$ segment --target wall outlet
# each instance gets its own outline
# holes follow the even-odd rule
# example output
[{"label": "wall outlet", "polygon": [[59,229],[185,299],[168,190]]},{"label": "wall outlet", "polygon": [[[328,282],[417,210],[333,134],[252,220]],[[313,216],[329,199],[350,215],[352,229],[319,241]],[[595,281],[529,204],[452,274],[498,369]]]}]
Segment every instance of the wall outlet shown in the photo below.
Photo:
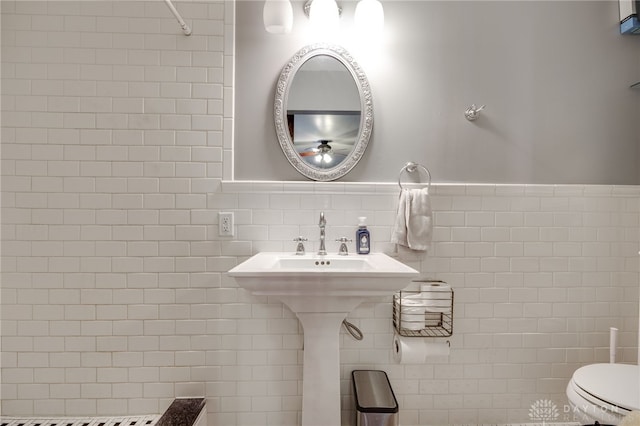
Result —
[{"label": "wall outlet", "polygon": [[219,236],[234,236],[234,212],[219,212]]}]

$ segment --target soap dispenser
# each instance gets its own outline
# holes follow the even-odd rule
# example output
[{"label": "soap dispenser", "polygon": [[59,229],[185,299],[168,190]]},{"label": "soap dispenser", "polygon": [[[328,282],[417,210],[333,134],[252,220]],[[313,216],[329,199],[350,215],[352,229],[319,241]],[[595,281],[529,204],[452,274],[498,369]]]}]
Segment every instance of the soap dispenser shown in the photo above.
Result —
[{"label": "soap dispenser", "polygon": [[366,217],[359,217],[359,226],[356,232],[356,252],[359,254],[370,254],[370,234],[367,228],[366,223]]}]

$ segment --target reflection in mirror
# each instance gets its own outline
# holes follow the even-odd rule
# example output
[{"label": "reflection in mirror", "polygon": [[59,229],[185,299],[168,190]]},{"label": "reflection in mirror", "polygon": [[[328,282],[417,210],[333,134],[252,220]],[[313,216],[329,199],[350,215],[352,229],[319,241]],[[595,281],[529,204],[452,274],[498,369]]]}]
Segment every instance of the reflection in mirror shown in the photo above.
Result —
[{"label": "reflection in mirror", "polygon": [[277,86],[274,111],[278,140],[289,162],[303,175],[314,180],[327,181],[342,177],[357,164],[367,146],[373,123],[373,114],[370,89],[366,77],[352,57],[340,47],[321,44],[302,48],[283,69]]}]

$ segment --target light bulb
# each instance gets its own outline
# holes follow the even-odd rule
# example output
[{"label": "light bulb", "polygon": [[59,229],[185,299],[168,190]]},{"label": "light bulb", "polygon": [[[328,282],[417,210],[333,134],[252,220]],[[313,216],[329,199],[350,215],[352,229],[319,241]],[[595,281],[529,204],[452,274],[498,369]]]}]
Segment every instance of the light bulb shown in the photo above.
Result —
[{"label": "light bulb", "polygon": [[266,0],[263,9],[263,19],[265,30],[270,33],[279,34],[289,33],[291,31],[293,22],[293,9],[289,0]]},{"label": "light bulb", "polygon": [[384,12],[383,7],[379,0],[360,0],[357,5],[354,18],[356,27],[363,32],[371,34],[376,34],[380,32],[384,29]]},{"label": "light bulb", "polygon": [[309,18],[313,26],[323,31],[329,31],[337,29],[339,24],[339,9],[335,0],[313,0],[309,9]]}]

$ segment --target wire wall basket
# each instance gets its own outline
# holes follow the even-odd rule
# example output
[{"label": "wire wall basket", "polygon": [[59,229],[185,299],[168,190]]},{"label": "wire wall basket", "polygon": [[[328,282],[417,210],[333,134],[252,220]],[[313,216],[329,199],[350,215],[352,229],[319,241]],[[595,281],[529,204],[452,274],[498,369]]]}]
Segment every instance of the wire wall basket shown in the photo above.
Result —
[{"label": "wire wall basket", "polygon": [[409,291],[402,291],[393,295],[393,324],[396,331],[399,335],[407,337],[450,337],[453,332],[453,308],[454,292],[448,285],[433,284],[427,285],[422,285],[421,290]]}]

